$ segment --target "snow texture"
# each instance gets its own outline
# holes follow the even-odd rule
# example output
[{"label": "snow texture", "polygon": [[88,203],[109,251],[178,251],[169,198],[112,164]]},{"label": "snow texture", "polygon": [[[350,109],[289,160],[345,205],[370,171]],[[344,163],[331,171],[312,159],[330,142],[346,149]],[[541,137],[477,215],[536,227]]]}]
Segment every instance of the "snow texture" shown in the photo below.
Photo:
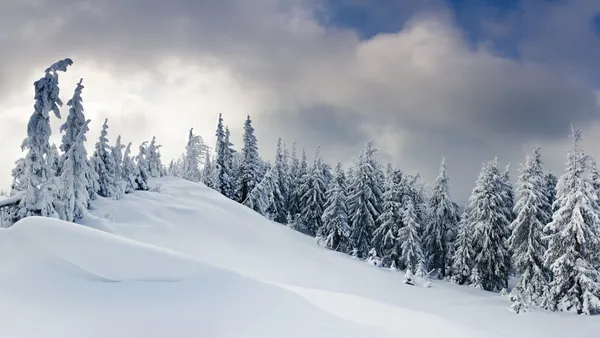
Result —
[{"label": "snow texture", "polygon": [[[100,198],[95,201],[96,209],[81,221],[82,225],[38,217],[25,218],[10,229],[0,229],[0,322],[2,336],[14,338],[72,338],[247,337],[251,338],[290,337],[370,337],[387,338],[391,337],[536,338],[571,337],[575,327],[579,337],[596,337],[600,324],[600,317],[586,317],[535,310],[518,316],[507,310],[510,302],[497,294],[438,281],[430,288],[423,287],[426,282],[417,277],[412,277],[412,285],[403,284],[404,272],[374,267],[346,255],[317,246],[312,238],[276,223],[202,185],[172,176],[149,181],[151,186],[162,185],[162,192],[138,191],[119,200]],[[109,213],[111,221],[101,218]]]}]

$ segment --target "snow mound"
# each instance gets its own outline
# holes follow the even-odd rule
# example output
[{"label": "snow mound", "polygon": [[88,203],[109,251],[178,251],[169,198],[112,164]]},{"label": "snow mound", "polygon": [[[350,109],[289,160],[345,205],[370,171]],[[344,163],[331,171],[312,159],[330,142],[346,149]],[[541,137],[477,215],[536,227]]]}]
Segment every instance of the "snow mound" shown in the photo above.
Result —
[{"label": "snow mound", "polygon": [[54,219],[39,217],[29,217],[18,222],[8,229],[0,229],[0,266],[0,278],[14,278],[46,276],[48,274],[62,274],[67,276],[94,280],[113,281],[180,281],[192,276],[198,267],[198,263],[189,257],[177,252],[117,236],[85,226]]}]

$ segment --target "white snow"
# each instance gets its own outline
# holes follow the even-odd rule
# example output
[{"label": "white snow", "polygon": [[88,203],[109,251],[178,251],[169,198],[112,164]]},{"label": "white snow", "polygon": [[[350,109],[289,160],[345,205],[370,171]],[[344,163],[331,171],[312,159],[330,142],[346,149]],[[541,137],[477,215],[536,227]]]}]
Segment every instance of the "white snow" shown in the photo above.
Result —
[{"label": "white snow", "polygon": [[508,299],[497,294],[437,281],[429,288],[423,288],[424,281],[417,279],[416,286],[402,284],[404,273],[375,267],[316,245],[314,239],[275,223],[201,185],[175,178],[162,178],[152,182],[161,186],[161,192],[135,192],[118,201],[100,198],[92,215],[83,220],[81,225],[43,218],[26,218],[8,229],[0,229],[0,332],[2,337],[62,338],[255,337],[450,337],[479,338],[494,337],[535,338],[572,337],[574,332],[581,337],[595,337],[600,329],[600,317],[534,311],[519,315],[510,312]]}]

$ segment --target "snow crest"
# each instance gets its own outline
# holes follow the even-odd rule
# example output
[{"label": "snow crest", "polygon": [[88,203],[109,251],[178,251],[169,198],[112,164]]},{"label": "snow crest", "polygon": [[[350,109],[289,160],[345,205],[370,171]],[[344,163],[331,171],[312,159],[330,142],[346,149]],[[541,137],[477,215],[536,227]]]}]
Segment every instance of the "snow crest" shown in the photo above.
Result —
[{"label": "snow crest", "polygon": [[0,230],[0,267],[0,278],[16,278],[45,276],[49,273],[84,279],[119,282],[124,281],[181,281],[193,275],[198,266],[197,262],[191,258],[178,252],[124,238],[85,226],[54,219],[39,217],[29,217],[18,222],[10,228]]}]

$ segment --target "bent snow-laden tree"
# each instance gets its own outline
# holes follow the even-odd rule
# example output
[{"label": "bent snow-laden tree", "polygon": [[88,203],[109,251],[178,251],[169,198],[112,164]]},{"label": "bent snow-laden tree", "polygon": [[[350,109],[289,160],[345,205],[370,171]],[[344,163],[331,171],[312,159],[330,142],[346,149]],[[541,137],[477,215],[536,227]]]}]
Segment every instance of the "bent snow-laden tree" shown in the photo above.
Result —
[{"label": "bent snow-laden tree", "polygon": [[262,215],[266,214],[271,202],[271,197],[273,193],[273,190],[277,188],[275,184],[275,178],[272,167],[267,172],[261,181],[249,194],[245,201],[242,202],[242,204],[254,210]]},{"label": "bent snow-laden tree", "polygon": [[200,166],[203,162],[203,158],[208,155],[208,148],[203,141],[202,137],[193,133],[193,128],[191,128],[189,132],[188,139],[183,160],[183,171],[182,175],[184,179],[199,183],[202,179],[202,175],[200,171]]},{"label": "bent snow-laden tree", "polygon": [[568,311],[574,311],[580,314],[593,314],[600,311],[600,272],[598,271],[600,246],[600,207],[598,203],[598,197],[591,181],[584,176],[589,169],[589,158],[583,153],[580,143],[583,134],[578,130],[573,130],[573,145],[568,154],[567,168],[558,181],[555,206],[556,210],[552,217],[552,221],[544,228],[548,236],[548,247],[544,256],[545,264],[551,268],[553,275],[553,280],[549,286],[546,299],[548,307],[553,310]]},{"label": "bent snow-laden tree", "polygon": [[21,147],[28,150],[25,158],[26,180],[25,194],[20,203],[17,218],[23,218],[29,216],[56,216],[53,204],[53,197],[48,186],[52,169],[47,161],[47,156],[50,148],[49,141],[51,133],[49,114],[52,111],[56,117],[60,118],[60,108],[63,104],[59,97],[58,71],[66,72],[68,66],[72,65],[72,60],[68,58],[55,63],[45,70],[45,76],[34,83],[35,93],[34,111],[27,126],[27,136]]}]

